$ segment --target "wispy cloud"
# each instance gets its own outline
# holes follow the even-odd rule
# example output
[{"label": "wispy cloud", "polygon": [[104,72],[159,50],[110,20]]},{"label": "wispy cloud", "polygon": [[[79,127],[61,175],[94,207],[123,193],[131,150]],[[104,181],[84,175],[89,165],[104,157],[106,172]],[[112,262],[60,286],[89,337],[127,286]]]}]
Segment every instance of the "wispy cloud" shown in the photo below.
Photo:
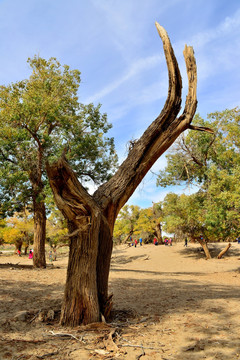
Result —
[{"label": "wispy cloud", "polygon": [[[193,44],[197,57],[198,70],[200,82],[204,79],[211,75],[216,74],[220,67],[223,66],[231,68],[237,65],[232,58],[233,51],[240,53],[240,43],[238,40],[238,48],[233,36],[235,31],[240,36],[240,9],[231,17],[226,17],[224,21],[214,28],[207,29],[206,31],[193,34],[187,41],[188,44]],[[131,87],[134,82],[138,85],[137,78],[140,77],[148,76],[148,72],[154,69],[158,65],[164,61],[164,55],[156,54],[148,57],[139,59],[132,62],[130,66],[123,74],[107,85],[92,95],[84,99],[84,102],[98,102],[115,92],[121,88],[125,91],[127,83],[131,82]],[[121,114],[130,108],[142,103],[146,103],[153,102],[162,97],[165,96],[168,85],[165,78],[162,83],[156,81],[146,86],[142,89],[137,88],[137,92],[133,92],[129,89],[127,104],[116,104],[116,108],[121,107],[122,109],[115,112]],[[179,62],[183,77],[184,83],[187,84],[187,80],[184,61],[182,56],[182,52],[186,39],[173,44],[177,57],[179,57]],[[232,41],[228,41],[223,47],[223,40],[231,35]],[[227,46],[228,51],[225,50]]]},{"label": "wispy cloud", "polygon": [[153,55],[155,56],[148,56],[150,57],[140,59],[134,62],[126,72],[122,76],[118,78],[114,81],[106,86],[96,93],[89,97],[83,100],[84,103],[89,103],[99,101],[103,98],[111,93],[122,85],[130,80],[134,77],[135,77],[144,70],[153,68],[154,67],[158,64],[161,59],[162,58],[158,55]]}]

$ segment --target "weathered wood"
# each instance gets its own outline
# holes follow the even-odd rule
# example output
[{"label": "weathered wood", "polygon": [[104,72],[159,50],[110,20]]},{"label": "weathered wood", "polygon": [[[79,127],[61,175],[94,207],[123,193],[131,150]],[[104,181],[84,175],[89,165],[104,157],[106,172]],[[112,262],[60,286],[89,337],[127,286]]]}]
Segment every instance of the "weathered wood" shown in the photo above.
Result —
[{"label": "weathered wood", "polygon": [[206,258],[207,259],[211,259],[211,255],[209,250],[208,247],[207,242],[203,240],[199,239],[198,240],[198,241],[201,245],[204,251]]},{"label": "weathered wood", "polygon": [[51,167],[47,163],[47,170],[50,183],[54,196],[57,205],[65,217],[68,221],[68,227],[70,234],[74,234],[70,239],[70,243],[69,258],[65,291],[60,321],[62,325],[66,325],[75,326],[83,322],[83,324],[100,321],[100,312],[98,296],[96,266],[97,268],[98,243],[98,239],[101,221],[101,213],[91,197],[78,181],[76,176],[69,166],[63,156],[58,162]]},{"label": "weathered wood", "polygon": [[46,266],[45,249],[46,227],[46,214],[45,205],[43,201],[39,201],[35,198],[33,199],[34,215],[34,241],[33,262],[33,266],[37,268],[45,268]]},{"label": "weathered wood", "polygon": [[138,141],[135,142],[127,158],[121,165],[116,173],[109,181],[98,188],[93,196],[105,213],[108,219],[111,212],[112,216],[111,221],[113,227],[117,214],[135,190],[154,163],[172,144],[176,139],[184,130],[188,129],[196,110],[197,102],[196,96],[197,76],[197,71],[196,64],[192,47],[185,46],[184,52],[189,84],[189,89],[183,113],[179,118],[177,118],[181,105],[182,80],[176,59],[168,36],[165,30],[158,24],[156,24],[158,32],[163,42],[163,46],[168,67],[169,81],[169,85],[168,96],[163,109],[160,114],[147,129]]},{"label": "weathered wood", "polygon": [[71,241],[66,285],[61,317],[61,324],[74,326],[83,323],[99,321],[101,313],[107,315],[112,305],[112,299],[108,295],[108,280],[112,247],[112,236],[115,221],[119,211],[129,198],[153,164],[171,145],[184,130],[191,128],[190,124],[195,113],[197,104],[196,94],[197,76],[196,64],[192,47],[185,46],[184,53],[188,77],[188,92],[184,110],[181,116],[177,117],[181,106],[182,80],[176,59],[167,33],[160,25],[156,23],[157,30],[161,38],[168,68],[169,82],[169,88],[166,102],[160,114],[147,129],[138,141],[134,143],[126,159],[119,168],[115,175],[106,183],[100,186],[93,196],[89,195],[79,182],[63,156],[56,164],[47,165],[47,171],[54,197],[57,205],[67,220]]},{"label": "weathered wood", "polygon": [[230,241],[227,246],[218,254],[217,258],[220,259],[221,259],[224,254],[228,251],[231,246],[231,245]]}]

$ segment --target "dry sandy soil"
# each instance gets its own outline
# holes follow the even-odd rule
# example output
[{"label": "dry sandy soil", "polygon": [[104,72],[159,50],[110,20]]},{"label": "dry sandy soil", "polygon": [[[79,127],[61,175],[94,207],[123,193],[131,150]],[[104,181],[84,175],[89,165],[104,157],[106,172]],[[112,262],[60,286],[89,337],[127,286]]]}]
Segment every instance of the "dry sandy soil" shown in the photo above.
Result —
[{"label": "dry sandy soil", "polygon": [[[108,324],[102,323],[83,326],[72,329],[59,326],[58,322],[66,275],[67,259],[66,255],[61,255],[53,265],[49,264],[45,270],[32,269],[31,261],[26,257],[0,255],[1,280],[0,305],[0,360],[45,359],[49,360],[122,359],[127,360],[136,359],[147,360],[161,359],[166,360],[225,359],[234,360],[240,358],[240,245],[233,243],[228,255],[221,259],[206,260],[198,245],[190,245],[186,248],[181,244],[175,244],[171,247],[148,245],[138,248],[122,246],[116,247],[113,252],[110,279],[110,290],[114,295],[114,309],[112,321]],[[210,246],[215,254],[226,245],[219,244]]]}]

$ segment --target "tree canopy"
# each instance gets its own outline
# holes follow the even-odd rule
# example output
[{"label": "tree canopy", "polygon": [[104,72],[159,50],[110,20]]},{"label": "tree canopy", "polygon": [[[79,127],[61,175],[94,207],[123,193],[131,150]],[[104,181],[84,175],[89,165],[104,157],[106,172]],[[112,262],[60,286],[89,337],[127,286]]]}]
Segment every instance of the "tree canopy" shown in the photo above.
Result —
[{"label": "tree canopy", "polygon": [[138,206],[130,205],[125,205],[120,212],[116,220],[113,234],[115,239],[120,243],[124,243],[129,240],[130,236],[139,238],[139,236],[143,238],[146,243],[152,240],[155,235],[160,243],[162,240],[162,226],[163,216],[162,207],[161,203],[154,203],[152,207],[142,209]]},{"label": "tree canopy", "polygon": [[[55,58],[45,59],[36,56],[27,60],[32,72],[29,78],[9,85],[1,85],[0,90],[0,180],[2,211],[3,216],[28,204],[34,213],[35,227],[35,242],[45,242],[45,198],[49,190],[47,177],[45,171],[45,163],[55,161],[64,151],[66,157],[79,178],[84,182],[91,180],[98,184],[110,178],[112,169],[116,166],[117,159],[114,148],[113,138],[105,136],[111,126],[107,121],[106,114],[100,114],[100,105],[96,106],[92,104],[86,105],[81,104],[78,99],[78,91],[80,83],[80,71],[71,69],[66,65],[62,66]],[[43,251],[43,245],[40,250],[36,248],[35,255],[39,251]],[[39,263],[45,263],[44,258]]]},{"label": "tree canopy", "polygon": [[[182,184],[184,183],[197,185],[200,189],[197,193],[187,197],[175,196],[175,204],[174,213],[176,213],[176,218],[174,222],[177,227],[179,217],[184,224],[185,228],[185,233],[191,233],[191,229],[186,227],[190,224],[186,217],[186,211],[190,212],[191,221],[195,224],[195,236],[199,235],[200,232],[204,232],[206,237],[211,240],[224,240],[233,239],[238,236],[240,221],[239,213],[240,207],[240,189],[239,185],[240,169],[240,126],[240,111],[237,107],[233,109],[209,114],[206,121],[198,115],[194,119],[203,126],[209,126],[214,130],[214,134],[202,133],[197,133],[189,131],[186,136],[182,136],[167,156],[168,161],[167,166],[164,170],[160,172],[158,179],[158,185],[163,186]],[[168,207],[172,207],[171,196],[164,200]],[[183,207],[185,212],[177,211],[177,207],[181,208]],[[182,204],[185,200],[185,206]]]}]

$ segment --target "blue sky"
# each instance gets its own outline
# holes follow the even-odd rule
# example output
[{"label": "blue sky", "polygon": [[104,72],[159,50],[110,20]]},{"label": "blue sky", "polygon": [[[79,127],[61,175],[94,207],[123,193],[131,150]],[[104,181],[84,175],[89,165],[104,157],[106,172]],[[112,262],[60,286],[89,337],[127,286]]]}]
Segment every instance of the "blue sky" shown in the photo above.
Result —
[{"label": "blue sky", "polygon": [[[187,80],[182,52],[185,44],[193,46],[198,68],[198,111],[203,118],[208,113],[238,106],[240,97],[240,0],[77,0],[0,0],[0,78],[0,84],[5,84],[26,78],[30,73],[26,60],[36,54],[46,58],[55,57],[63,64],[68,64],[71,68],[80,70],[82,81],[79,93],[79,100],[84,103],[102,103],[102,112],[108,113],[108,119],[113,125],[110,135],[114,137],[120,161],[122,161],[127,151],[126,145],[129,140],[139,138],[148,125],[158,116],[164,104],[167,94],[168,84],[167,71],[161,41],[154,25],[156,20],[167,30],[178,60],[183,80],[183,99],[185,99],[187,88]],[[146,207],[163,199],[166,193],[170,191],[189,193],[193,190],[181,187],[166,189],[156,188],[156,176],[149,172],[128,203]],[[155,173],[167,163],[164,156],[151,168]]]}]

